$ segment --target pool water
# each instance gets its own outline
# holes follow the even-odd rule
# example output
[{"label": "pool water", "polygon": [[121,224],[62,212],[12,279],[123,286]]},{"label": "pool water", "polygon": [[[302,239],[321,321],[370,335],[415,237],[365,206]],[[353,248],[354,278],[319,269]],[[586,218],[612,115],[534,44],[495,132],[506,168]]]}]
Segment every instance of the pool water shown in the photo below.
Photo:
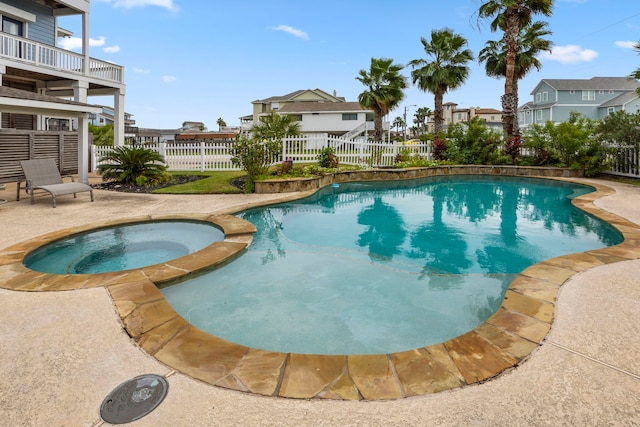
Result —
[{"label": "pool water", "polygon": [[214,335],[236,343],[265,350],[311,354],[373,354],[399,352],[442,342],[465,333],[481,324],[499,308],[507,287],[520,271],[547,258],[618,244],[623,237],[611,226],[573,207],[569,198],[592,191],[589,187],[551,180],[475,177],[434,177],[411,181],[341,184],[338,188],[327,187],[307,199],[246,211],[239,215],[255,224],[258,230],[248,251],[239,258],[219,269],[162,290],[169,303],[192,324]]},{"label": "pool water", "polygon": [[132,269],[160,263],[187,255],[202,249],[217,241],[224,240],[224,233],[208,222],[182,221],[172,220],[170,221],[156,221],[116,226],[78,234],[44,246],[25,257],[24,265],[32,270],[54,274],[94,274]]}]

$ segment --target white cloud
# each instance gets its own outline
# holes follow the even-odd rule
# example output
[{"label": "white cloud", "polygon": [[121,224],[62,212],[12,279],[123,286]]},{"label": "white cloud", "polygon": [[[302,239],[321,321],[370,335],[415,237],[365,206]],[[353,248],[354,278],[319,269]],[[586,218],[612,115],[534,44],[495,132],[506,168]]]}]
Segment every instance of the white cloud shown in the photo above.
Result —
[{"label": "white cloud", "polygon": [[285,25],[278,25],[280,26],[270,28],[273,30],[285,32],[294,36],[300,38],[304,40],[309,40],[308,34],[305,32],[301,30]]},{"label": "white cloud", "polygon": [[170,76],[164,75],[166,76],[162,76],[162,81],[166,83],[170,83],[176,81],[176,77],[174,76]]},{"label": "white cloud", "polygon": [[116,45],[112,46],[102,48],[104,52],[109,53],[116,53],[120,51],[120,47]]},{"label": "white cloud", "polygon": [[161,7],[171,11],[177,11],[178,7],[174,4],[173,0],[98,0],[107,3],[112,3],[115,7],[119,7],[129,9],[137,7],[154,6]]},{"label": "white cloud", "polygon": [[144,74],[148,74],[152,71],[149,69],[145,69],[135,68],[135,67],[131,70],[135,73]]},{"label": "white cloud", "polygon": [[[60,47],[66,50],[82,50],[82,38],[76,37],[69,37],[67,38],[62,38],[59,42],[59,47]],[[106,42],[106,38],[104,36],[100,36],[96,39],[89,39],[89,47],[95,47],[104,46]]]},{"label": "white cloud", "polygon": [[628,48],[630,49],[635,47],[639,42],[633,41],[617,41],[616,40],[615,45],[622,48]]},{"label": "white cloud", "polygon": [[542,58],[566,64],[571,64],[581,62],[590,62],[599,56],[599,53],[590,49],[584,49],[577,45],[568,45],[564,46],[557,46],[553,48],[551,52],[545,52],[541,54]]}]

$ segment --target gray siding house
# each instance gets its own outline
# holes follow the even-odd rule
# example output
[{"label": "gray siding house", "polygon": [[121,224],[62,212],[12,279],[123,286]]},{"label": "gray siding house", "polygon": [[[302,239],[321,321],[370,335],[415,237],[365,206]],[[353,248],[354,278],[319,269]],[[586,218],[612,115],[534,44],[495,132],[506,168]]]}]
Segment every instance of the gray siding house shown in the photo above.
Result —
[{"label": "gray siding house", "polygon": [[533,100],[522,105],[519,109],[518,117],[520,126],[524,128],[534,123],[540,124],[550,121],[558,123],[568,120],[572,112],[580,113],[589,118],[597,120],[602,119],[612,112],[623,111],[634,113],[640,110],[640,97],[635,91],[640,86],[640,82],[626,77],[594,77],[590,79],[544,79],[539,82],[531,93]]}]

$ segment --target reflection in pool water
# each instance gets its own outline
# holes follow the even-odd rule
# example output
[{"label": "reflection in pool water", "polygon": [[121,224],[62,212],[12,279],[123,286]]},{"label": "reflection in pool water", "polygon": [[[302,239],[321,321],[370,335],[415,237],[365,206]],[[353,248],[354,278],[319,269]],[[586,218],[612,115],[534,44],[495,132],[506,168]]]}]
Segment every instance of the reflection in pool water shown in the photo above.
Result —
[{"label": "reflection in pool water", "polygon": [[78,234],[42,247],[26,256],[23,264],[32,270],[55,274],[91,274],[126,270],[156,264],[190,254],[224,238],[224,233],[208,222],[167,220],[121,225]]},{"label": "reflection in pool water", "polygon": [[411,181],[342,184],[339,188],[328,187],[306,199],[244,212],[240,216],[254,223],[258,230],[247,253],[232,263],[200,277],[162,290],[169,303],[192,324],[222,338],[251,347],[275,351],[322,354],[366,354],[398,352],[445,341],[475,328],[498,309],[508,285],[520,271],[547,258],[612,245],[621,241],[621,235],[610,226],[574,208],[568,199],[591,190],[577,184],[535,179],[475,177],[434,177]]}]

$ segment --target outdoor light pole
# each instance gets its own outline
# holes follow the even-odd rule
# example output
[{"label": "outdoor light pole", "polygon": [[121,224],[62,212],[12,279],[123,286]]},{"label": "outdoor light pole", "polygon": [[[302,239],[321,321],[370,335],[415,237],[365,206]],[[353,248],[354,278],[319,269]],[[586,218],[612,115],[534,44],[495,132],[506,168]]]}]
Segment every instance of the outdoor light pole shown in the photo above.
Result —
[{"label": "outdoor light pole", "polygon": [[414,104],[412,104],[404,107],[404,114],[403,118],[404,122],[404,139],[406,142],[407,138],[407,108],[409,107],[418,106]]}]

